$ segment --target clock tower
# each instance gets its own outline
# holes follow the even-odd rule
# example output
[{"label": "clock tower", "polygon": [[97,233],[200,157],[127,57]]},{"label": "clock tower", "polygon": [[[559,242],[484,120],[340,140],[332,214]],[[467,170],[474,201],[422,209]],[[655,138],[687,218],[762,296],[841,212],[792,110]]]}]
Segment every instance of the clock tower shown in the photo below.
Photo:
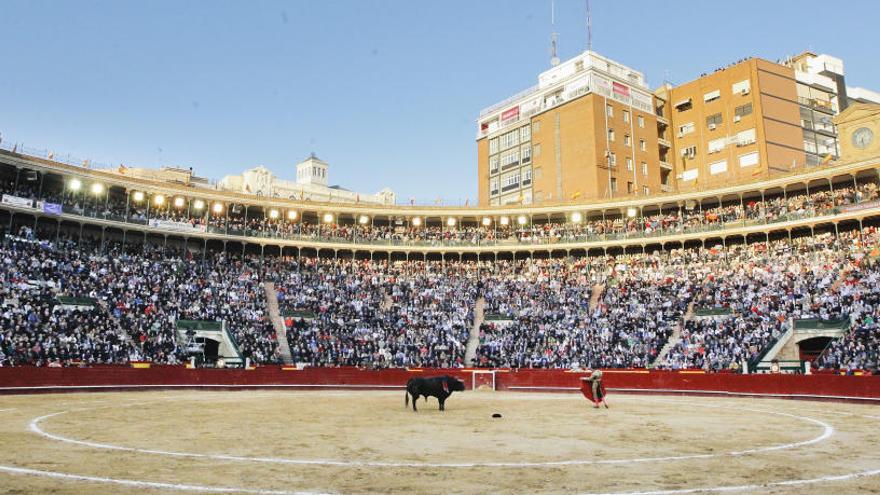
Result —
[{"label": "clock tower", "polygon": [[857,103],[852,105],[835,117],[833,121],[837,127],[840,139],[841,158],[846,161],[857,161],[880,156],[880,104]]}]

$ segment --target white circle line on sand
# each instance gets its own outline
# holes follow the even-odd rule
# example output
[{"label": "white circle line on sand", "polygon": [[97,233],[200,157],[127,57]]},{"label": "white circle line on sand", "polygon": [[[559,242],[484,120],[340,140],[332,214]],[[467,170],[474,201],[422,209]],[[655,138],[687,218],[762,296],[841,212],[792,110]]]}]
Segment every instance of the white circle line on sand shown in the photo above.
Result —
[{"label": "white circle line on sand", "polygon": [[[139,453],[172,457],[207,459],[240,462],[267,463],[293,465],[316,465],[348,467],[421,468],[534,468],[585,465],[600,465],[663,462],[751,455],[767,452],[795,449],[824,441],[834,434],[834,428],[829,424],[813,418],[775,411],[741,408],[740,410],[787,417],[815,424],[822,427],[822,434],[807,440],[737,451],[707,454],[688,454],[668,456],[616,459],[603,459],[587,460],[581,459],[538,462],[469,462],[447,463],[362,461],[350,461],[327,459],[298,459],[271,457],[240,456],[225,454],[209,454],[136,448],[112,444],[78,440],[47,432],[40,427],[39,423],[46,419],[66,414],[71,411],[61,411],[33,418],[29,424],[30,431],[45,438],[52,440],[91,448]],[[83,408],[76,412],[84,412]],[[714,407],[709,404],[704,407]]]},{"label": "white circle line on sand", "polygon": [[[73,474],[54,471],[48,471],[0,465],[0,472],[11,474],[60,479],[71,481],[112,484],[132,487],[213,493],[241,493],[259,495],[319,495],[315,492],[291,491],[198,485],[123,479]],[[875,476],[880,474],[880,469],[876,469],[836,475],[831,475],[813,478],[786,480],[757,484],[700,487],[696,488],[672,489],[630,492],[587,492],[580,495],[684,495],[694,493],[722,493],[763,490],[774,487],[789,486],[799,486],[813,484],[846,481],[859,478]]]},{"label": "white circle line on sand", "polygon": [[84,475],[79,475],[53,471],[48,471],[0,465],[0,472],[16,475],[22,475],[60,479],[72,481],[101,483],[143,488],[215,493],[242,493],[260,495],[320,495],[316,492],[253,489],[233,487],[215,487],[211,486],[123,479]]}]

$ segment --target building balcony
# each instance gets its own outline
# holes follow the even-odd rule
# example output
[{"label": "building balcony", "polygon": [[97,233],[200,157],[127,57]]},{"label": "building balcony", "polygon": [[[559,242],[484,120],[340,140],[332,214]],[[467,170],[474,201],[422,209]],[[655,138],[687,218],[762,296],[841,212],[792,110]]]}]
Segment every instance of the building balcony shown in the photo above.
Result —
[{"label": "building balcony", "polygon": [[662,160],[660,160],[660,168],[662,169],[671,171],[673,169],[672,164]]},{"label": "building balcony", "polygon": [[661,184],[660,187],[660,191],[665,193],[672,192],[673,190],[672,185],[668,184]]},{"label": "building balcony", "polygon": [[667,126],[669,125],[669,120],[666,118],[660,115],[658,115],[657,114],[656,119],[659,125],[660,124]]},{"label": "building balcony", "polygon": [[836,103],[829,101],[803,97],[798,97],[798,103],[802,105],[821,112],[827,113],[833,115],[836,113]]},{"label": "building balcony", "polygon": [[658,143],[659,145],[667,148],[672,148],[671,143],[670,141],[666,139],[661,137],[662,138],[658,138]]}]

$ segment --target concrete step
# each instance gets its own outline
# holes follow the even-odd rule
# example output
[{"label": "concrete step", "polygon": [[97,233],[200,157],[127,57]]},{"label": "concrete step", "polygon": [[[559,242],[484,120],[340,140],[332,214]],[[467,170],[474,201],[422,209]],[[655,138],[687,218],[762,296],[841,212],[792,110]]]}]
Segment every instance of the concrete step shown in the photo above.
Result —
[{"label": "concrete step", "polygon": [[278,344],[278,353],[285,364],[289,365],[293,363],[292,355],[287,338],[287,329],[279,309],[277,292],[273,282],[264,282],[263,286],[267,302],[267,307],[270,319],[276,332],[276,336]]},{"label": "concrete step", "polygon": [[480,328],[484,320],[485,299],[481,296],[475,301],[474,314],[474,321],[470,330],[470,334],[466,349],[465,362],[465,366],[472,366],[479,344]]}]

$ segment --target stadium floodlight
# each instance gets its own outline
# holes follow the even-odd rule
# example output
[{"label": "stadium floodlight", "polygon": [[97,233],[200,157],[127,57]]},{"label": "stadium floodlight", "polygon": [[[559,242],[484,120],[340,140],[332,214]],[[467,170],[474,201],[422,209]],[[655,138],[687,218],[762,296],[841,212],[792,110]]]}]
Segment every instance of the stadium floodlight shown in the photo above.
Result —
[{"label": "stadium floodlight", "polygon": [[583,218],[581,213],[579,212],[573,212],[571,215],[571,221],[576,224],[581,223],[581,222]]},{"label": "stadium floodlight", "polygon": [[91,192],[96,195],[100,195],[103,192],[104,188],[103,184],[99,183],[93,183],[91,187]]},{"label": "stadium floodlight", "polygon": [[222,213],[224,209],[223,204],[219,202],[217,202],[213,204],[213,212],[217,214]]},{"label": "stadium floodlight", "polygon": [[132,196],[132,199],[136,202],[140,202],[144,200],[145,196],[144,192],[140,191],[135,191]]},{"label": "stadium floodlight", "polygon": [[273,209],[269,211],[269,215],[270,219],[274,219],[273,220],[278,218],[280,214],[278,210],[277,209]]},{"label": "stadium floodlight", "polygon": [[490,217],[484,217],[482,220],[482,225],[488,227],[491,223],[492,221]]},{"label": "stadium floodlight", "polygon": [[368,222],[369,224],[369,217],[366,215],[361,215],[359,218],[359,223],[362,225],[366,225]]},{"label": "stadium floodlight", "polygon": [[456,224],[456,219],[451,217],[447,219],[447,226],[452,227],[454,227]]},{"label": "stadium floodlight", "polygon": [[334,217],[332,213],[325,213],[323,216],[323,221],[328,224],[333,222],[334,221]]},{"label": "stadium floodlight", "polygon": [[157,194],[154,198],[154,202],[156,206],[161,206],[163,205],[165,201],[165,197],[161,194]]},{"label": "stadium floodlight", "polygon": [[510,222],[510,221],[509,217],[505,216],[501,216],[503,217],[500,217],[499,222],[502,226],[508,226]]},{"label": "stadium floodlight", "polygon": [[74,191],[78,191],[81,187],[81,181],[78,179],[74,179],[70,180],[69,185],[70,190]]},{"label": "stadium floodlight", "polygon": [[422,221],[420,217],[415,217],[411,219],[412,225],[417,227],[421,225]]},{"label": "stadium floodlight", "polygon": [[524,225],[527,223],[527,219],[525,215],[520,215],[517,219],[517,223],[520,225]]},{"label": "stadium floodlight", "polygon": [[203,200],[198,199],[193,202],[193,208],[197,210],[202,210],[205,206],[205,204]]},{"label": "stadium floodlight", "polygon": [[634,207],[629,207],[627,210],[627,215],[629,218],[633,218],[637,216],[637,209]]},{"label": "stadium floodlight", "polygon": [[185,199],[182,197],[176,197],[174,200],[174,206],[178,208],[182,208],[185,204]]},{"label": "stadium floodlight", "polygon": [[287,214],[287,218],[292,221],[297,219],[298,214],[296,210],[289,210]]}]

